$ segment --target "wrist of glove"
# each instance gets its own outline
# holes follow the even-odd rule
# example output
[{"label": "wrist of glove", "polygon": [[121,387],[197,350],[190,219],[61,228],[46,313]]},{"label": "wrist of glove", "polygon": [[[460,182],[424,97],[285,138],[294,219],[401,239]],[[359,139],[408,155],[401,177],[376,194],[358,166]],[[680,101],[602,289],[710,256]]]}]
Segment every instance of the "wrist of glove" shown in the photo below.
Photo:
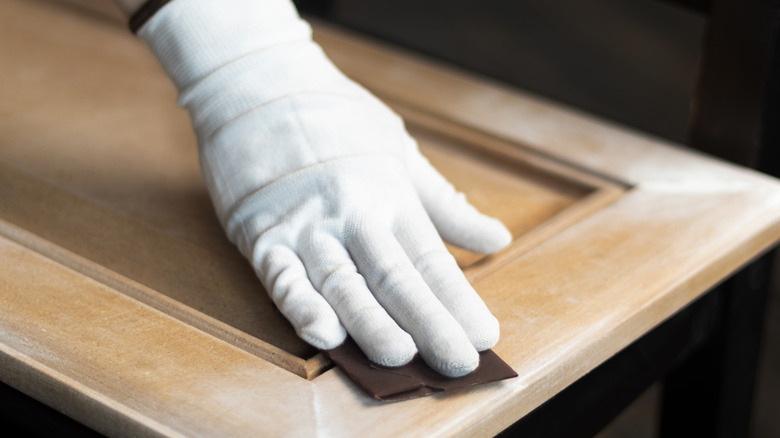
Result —
[{"label": "wrist of glove", "polygon": [[455,245],[481,253],[495,252],[508,244],[512,236],[500,222],[479,213],[423,157],[396,114],[337,69],[311,39],[311,30],[287,0],[176,0],[163,7],[140,28],[139,35],[145,39],[179,89],[179,104],[189,109],[198,139],[202,170],[218,215],[229,237],[251,263],[274,302],[304,340],[323,350],[341,345],[348,332],[371,360],[386,366],[404,365],[418,352],[431,367],[448,376],[461,376],[475,369],[479,360],[477,352],[492,347],[499,337],[498,323],[467,281],[442,243],[442,237]]}]

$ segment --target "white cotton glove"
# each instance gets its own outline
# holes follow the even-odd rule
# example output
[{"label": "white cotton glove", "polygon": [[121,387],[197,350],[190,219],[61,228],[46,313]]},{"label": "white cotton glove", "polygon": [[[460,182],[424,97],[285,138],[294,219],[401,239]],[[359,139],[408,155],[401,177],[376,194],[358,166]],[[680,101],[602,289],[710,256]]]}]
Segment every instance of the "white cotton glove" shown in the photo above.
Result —
[{"label": "white cotton glove", "polygon": [[447,376],[461,376],[475,369],[479,361],[477,352],[492,347],[499,338],[499,324],[467,281],[440,238],[475,252],[490,253],[507,246],[512,236],[500,222],[476,211],[422,156],[397,115],[334,67],[311,38],[311,31],[288,0],[174,0],[159,11],[139,30],[180,90],[179,104],[189,109],[198,139],[202,170],[219,217],[229,237],[249,259],[274,302],[304,340],[321,349],[337,348],[349,333],[372,361],[389,367],[407,364],[418,350],[428,364]]}]

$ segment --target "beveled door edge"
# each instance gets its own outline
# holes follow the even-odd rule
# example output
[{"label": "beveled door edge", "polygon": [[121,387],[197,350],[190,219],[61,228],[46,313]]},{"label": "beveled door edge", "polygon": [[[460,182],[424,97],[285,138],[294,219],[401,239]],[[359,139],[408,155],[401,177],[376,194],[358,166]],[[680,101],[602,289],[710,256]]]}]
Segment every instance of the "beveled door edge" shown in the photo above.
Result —
[{"label": "beveled door edge", "polygon": [[0,218],[0,235],[57,263],[109,287],[124,295],[232,345],[303,378],[312,379],[329,368],[332,364],[323,354],[319,353],[307,359],[301,358],[237,329],[197,310],[185,305],[131,279],[126,277],[25,230]]}]

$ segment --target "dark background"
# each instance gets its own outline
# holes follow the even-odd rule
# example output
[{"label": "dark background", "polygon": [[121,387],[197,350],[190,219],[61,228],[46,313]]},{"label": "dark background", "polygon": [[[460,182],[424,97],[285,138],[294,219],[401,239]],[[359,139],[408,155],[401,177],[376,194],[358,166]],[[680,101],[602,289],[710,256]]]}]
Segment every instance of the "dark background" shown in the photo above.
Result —
[{"label": "dark background", "polygon": [[689,108],[695,85],[698,59],[705,27],[705,17],[693,10],[656,1],[640,0],[600,0],[584,2],[565,0],[528,1],[482,0],[478,2],[463,0],[392,0],[336,0],[331,2],[298,0],[299,8],[305,13],[325,18],[376,37],[426,54],[455,65],[590,112],[678,142],[685,142]]}]

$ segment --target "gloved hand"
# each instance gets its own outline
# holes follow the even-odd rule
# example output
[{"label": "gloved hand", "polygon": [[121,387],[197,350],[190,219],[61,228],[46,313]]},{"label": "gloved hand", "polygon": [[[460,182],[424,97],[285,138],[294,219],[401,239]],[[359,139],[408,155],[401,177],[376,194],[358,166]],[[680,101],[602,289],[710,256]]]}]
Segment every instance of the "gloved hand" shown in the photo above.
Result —
[{"label": "gloved hand", "polygon": [[274,302],[304,340],[323,350],[338,347],[348,332],[371,360],[388,367],[406,364],[418,350],[428,364],[447,376],[461,376],[475,369],[479,361],[477,352],[492,347],[499,338],[499,324],[467,281],[440,239],[482,254],[497,251],[510,243],[511,235],[501,223],[478,212],[423,157],[398,116],[368,92],[344,76],[311,40],[311,31],[288,0],[174,0],[160,10],[139,30],[179,89],[179,104],[189,109],[197,136],[203,174],[221,222],[230,238],[248,258]]}]

